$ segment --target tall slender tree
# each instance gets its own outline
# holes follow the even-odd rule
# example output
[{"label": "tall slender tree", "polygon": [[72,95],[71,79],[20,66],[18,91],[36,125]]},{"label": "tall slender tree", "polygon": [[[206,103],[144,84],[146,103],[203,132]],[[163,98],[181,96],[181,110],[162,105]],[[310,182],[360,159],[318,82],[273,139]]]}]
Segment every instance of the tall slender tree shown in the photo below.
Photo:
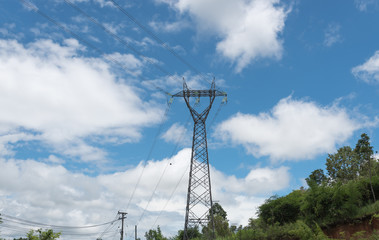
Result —
[{"label": "tall slender tree", "polygon": [[358,141],[354,150],[354,151],[357,155],[360,163],[360,172],[363,176],[367,176],[367,172],[368,173],[370,181],[370,186],[373,197],[374,202],[376,202],[376,198],[374,190],[372,184],[372,166],[371,159],[373,156],[373,148],[370,143],[370,139],[368,135],[365,133],[363,133]]}]

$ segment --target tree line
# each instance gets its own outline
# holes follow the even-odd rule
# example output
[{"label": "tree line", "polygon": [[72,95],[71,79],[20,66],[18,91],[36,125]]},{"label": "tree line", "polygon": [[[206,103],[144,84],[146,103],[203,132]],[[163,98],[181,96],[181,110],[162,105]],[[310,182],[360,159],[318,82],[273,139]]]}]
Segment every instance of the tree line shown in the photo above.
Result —
[{"label": "tree line", "polygon": [[[244,240],[265,239],[269,240],[282,239],[328,239],[323,230],[330,228],[338,224],[353,222],[363,218],[372,217],[379,217],[379,203],[375,201],[379,193],[379,164],[376,158],[368,135],[363,133],[354,147],[344,146],[338,149],[336,153],[328,154],[325,163],[325,169],[316,169],[306,178],[307,188],[302,187],[284,196],[275,195],[267,199],[256,211],[257,218],[250,218],[247,226],[230,226],[227,218],[227,214],[219,204],[214,205],[215,232],[217,240]],[[176,236],[169,238],[164,237],[158,226],[157,230],[150,230],[145,234],[146,240],[182,240],[183,231],[179,231]],[[190,238],[196,240],[209,239],[209,225],[201,229],[191,229]],[[370,239],[379,239],[379,234],[373,234]]]}]

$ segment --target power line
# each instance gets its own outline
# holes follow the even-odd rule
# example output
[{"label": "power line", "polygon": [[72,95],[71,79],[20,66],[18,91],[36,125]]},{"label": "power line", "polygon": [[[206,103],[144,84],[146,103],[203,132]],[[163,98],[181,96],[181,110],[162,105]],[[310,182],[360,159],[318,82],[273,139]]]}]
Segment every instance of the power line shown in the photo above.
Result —
[{"label": "power line", "polygon": [[171,106],[171,103],[168,103],[166,109],[164,116],[162,118],[161,123],[155,136],[151,147],[146,158],[146,160],[143,165],[143,167],[136,184],[134,188],[131,196],[127,205],[126,211],[127,209],[128,211],[131,202],[134,196],[136,190],[139,184],[143,174],[146,167],[146,162],[149,158],[150,160],[151,155],[156,144],[157,139],[161,133],[165,118],[167,116]]},{"label": "power line", "polygon": [[[110,34],[121,42],[126,46],[131,49],[147,61],[155,66],[159,69],[164,73],[172,77],[172,76],[169,72],[155,64],[149,59],[142,54],[137,50],[129,45],[126,41],[123,40],[100,23],[93,18],[88,15],[69,1],[65,0],[65,2],[73,7],[89,18],[93,22],[99,26],[109,34]],[[101,53],[104,55],[106,55],[103,51],[97,48],[67,28],[39,10],[38,8],[31,4],[26,2],[25,0],[20,0],[27,6],[56,25],[72,35],[79,40],[83,42],[88,46]],[[144,171],[146,164],[145,164],[142,171],[140,176],[134,189],[130,201],[129,199],[128,207],[135,193],[137,187],[140,181]],[[163,123],[159,128],[159,130],[153,142],[153,146],[152,146],[148,155],[148,159],[150,158],[152,151],[156,143],[157,138],[161,130]],[[153,197],[156,190],[168,166],[166,166],[153,192],[152,196],[149,201],[147,206],[148,206]],[[113,62],[121,66],[125,70],[129,72],[125,67],[116,60],[108,56]],[[157,37],[153,39],[156,40],[165,46],[170,47],[166,44],[150,31],[150,33]],[[176,56],[185,61],[185,63],[190,64],[175,53],[177,52],[172,52],[168,49],[172,53]],[[166,93],[162,88],[156,87],[160,90]],[[166,111],[163,118],[165,118],[167,114],[168,110]],[[147,207],[146,207],[140,219],[141,220]],[[115,4],[119,5],[115,1],[111,0]],[[138,25],[138,21],[135,20],[137,25]],[[194,71],[198,72],[195,68]],[[135,18],[130,15],[133,19]],[[218,115],[218,110],[216,116]]]},{"label": "power line", "polygon": [[[71,35],[78,40],[94,50],[104,57],[108,60],[112,62],[116,65],[120,67],[124,70],[129,74],[137,78],[136,74],[131,71],[123,65],[123,64],[107,54],[99,48],[96,47],[86,40],[66,27],[49,16],[40,10],[34,5],[30,3],[25,0],[18,0],[21,2],[27,7],[57,26],[64,31]],[[148,84],[152,85],[155,88],[167,95],[169,93],[165,91],[161,88],[157,86],[154,83],[150,82]],[[146,79],[141,76],[137,76],[142,79],[146,81],[148,79]]]},{"label": "power line", "polygon": [[169,195],[169,199],[166,202],[164,206],[159,213],[151,228],[152,230],[156,224],[156,223],[163,212],[164,210],[167,206],[177,189],[186,173],[190,165],[191,164],[188,164],[185,170],[181,176],[181,177],[177,183],[170,196]]},{"label": "power line", "polygon": [[[26,225],[22,226],[16,225],[19,224],[18,222],[10,221],[7,219],[0,225],[0,229],[2,228],[6,228],[12,230],[13,232],[25,234],[29,232],[30,230],[34,230],[37,228],[41,229],[43,228],[47,229],[46,226]],[[89,232],[69,231],[59,228],[51,228],[47,227],[53,230],[62,234],[62,236],[78,236],[76,237],[85,236],[91,236],[93,237],[98,235],[100,233],[96,232]],[[106,234],[111,233],[113,233],[113,231],[107,231]]]},{"label": "power line", "polygon": [[[109,230],[113,225],[114,227],[113,223],[112,223],[108,225],[106,229],[105,227],[105,230],[101,233],[97,239],[102,239],[102,238],[104,235],[107,230],[108,232],[108,228]],[[117,212],[114,218],[114,220],[118,219],[118,214]]]},{"label": "power line", "polygon": [[93,49],[102,55],[109,60],[116,64],[122,68],[127,72],[132,75],[135,75],[129,69],[125,68],[125,66],[115,59],[108,55],[103,51],[90,43],[77,34],[72,31],[49,16],[40,10],[34,5],[24,0],[18,0],[20,1],[26,6],[32,10],[60,28],[71,35],[78,40],[82,42],[89,47]]},{"label": "power line", "polygon": [[89,15],[83,10],[75,4],[68,0],[64,0],[67,4],[83,15],[88,19],[114,38],[121,43],[126,47],[130,49],[136,54],[152,65],[166,75],[175,80],[175,75],[172,74],[168,71],[147,57],[135,48],[131,46],[128,42],[124,40],[116,34],[114,33],[107,27],[102,24],[94,18]]},{"label": "power line", "polygon": [[[2,222],[4,223],[0,224],[0,229],[4,227],[4,228],[9,229],[16,233],[20,234],[27,234],[31,230],[38,228],[39,229],[51,229],[62,234],[62,236],[72,236],[76,238],[85,237],[94,237],[100,234],[102,236],[111,234],[115,231],[109,228],[105,229],[106,230],[102,232],[96,231],[92,231],[88,232],[89,229],[98,228],[105,225],[111,224],[111,226],[120,219],[115,219],[109,222],[99,224],[83,226],[64,226],[48,224],[41,223],[33,221],[26,220],[18,217],[14,217],[6,214],[1,214]],[[10,234],[9,231],[3,231]],[[11,236],[14,237],[15,233]]]},{"label": "power line", "polygon": [[210,81],[205,78],[203,74],[187,61],[183,58],[173,49],[162,40],[153,32],[148,28],[145,26],[135,18],[127,11],[122,7],[114,0],[110,0],[113,4],[115,6],[125,15],[132,21],[140,28],[148,34],[155,40],[160,44],[174,56],[177,58],[184,64],[197,74],[199,75],[205,80],[209,83],[211,83]]},{"label": "power line", "polygon": [[[138,225],[141,221],[146,211],[154,196],[157,189],[160,184],[163,177],[166,172],[167,169],[170,164],[170,162],[168,161],[157,183],[151,196],[142,213],[136,225]],[[183,130],[180,135],[174,148],[169,158],[172,158],[176,151],[178,147],[180,142],[184,136],[185,130]],[[189,116],[185,125],[186,126],[189,124],[191,116]]]},{"label": "power line", "polygon": [[3,220],[7,220],[17,222],[21,224],[29,224],[29,226],[33,225],[38,226],[43,226],[55,228],[68,228],[75,229],[88,228],[92,228],[107,225],[114,222],[118,221],[118,219],[108,222],[94,225],[80,226],[68,226],[54,225],[41,223],[27,220],[16,217],[10,216],[2,213],[1,215]]}]

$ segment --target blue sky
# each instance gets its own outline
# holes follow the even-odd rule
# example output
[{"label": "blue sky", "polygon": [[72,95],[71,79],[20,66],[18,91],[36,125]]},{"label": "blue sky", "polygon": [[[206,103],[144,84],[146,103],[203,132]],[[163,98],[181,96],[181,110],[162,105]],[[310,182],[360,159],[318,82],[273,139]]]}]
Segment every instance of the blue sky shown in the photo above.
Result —
[{"label": "blue sky", "polygon": [[[0,160],[0,211],[8,215],[55,225],[87,225],[111,221],[118,210],[128,211],[127,228],[128,239],[135,225],[139,225],[140,235],[159,224],[164,234],[170,237],[183,227],[192,131],[192,122],[183,99],[175,99],[166,115],[168,96],[155,86],[173,94],[181,90],[183,77],[191,89],[208,89],[214,77],[218,87],[228,93],[228,105],[221,105],[222,98],[216,99],[207,122],[213,196],[227,210],[230,223],[246,225],[248,218],[255,216],[256,208],[273,194],[283,195],[304,185],[304,179],[315,169],[324,167],[326,155],[345,145],[354,145],[362,132],[368,133],[375,150],[378,144],[379,44],[379,0],[321,0],[317,1],[295,0],[191,0],[116,1],[124,13],[109,0],[27,0],[23,1],[1,0],[0,5]],[[23,232],[3,228],[1,232],[13,237]],[[118,230],[115,226],[103,239],[113,239]],[[139,26],[129,18],[127,14],[138,22]],[[200,108],[208,103],[201,101]]]}]

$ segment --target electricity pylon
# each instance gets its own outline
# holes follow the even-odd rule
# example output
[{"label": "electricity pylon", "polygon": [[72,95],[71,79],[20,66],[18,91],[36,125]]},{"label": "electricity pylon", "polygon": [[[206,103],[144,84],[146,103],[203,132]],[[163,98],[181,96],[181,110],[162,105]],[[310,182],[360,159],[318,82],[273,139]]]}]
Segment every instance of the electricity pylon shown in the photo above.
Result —
[{"label": "electricity pylon", "polygon": [[[213,206],[211,187],[211,183],[207,145],[206,124],[206,120],[213,104],[215,97],[220,96],[224,97],[223,102],[226,101],[227,94],[215,89],[215,83],[213,79],[210,90],[192,90],[188,88],[185,80],[183,83],[183,90],[171,96],[174,97],[183,97],[190,112],[194,122],[192,146],[191,163],[190,168],[188,189],[185,222],[183,240],[189,239],[189,229],[192,229],[200,225],[210,227],[211,234],[210,237],[214,238],[214,224],[213,211],[209,211]],[[190,102],[190,98],[196,98],[195,104],[199,103],[201,97],[209,97],[209,104],[203,111],[199,112],[192,107]]]}]

